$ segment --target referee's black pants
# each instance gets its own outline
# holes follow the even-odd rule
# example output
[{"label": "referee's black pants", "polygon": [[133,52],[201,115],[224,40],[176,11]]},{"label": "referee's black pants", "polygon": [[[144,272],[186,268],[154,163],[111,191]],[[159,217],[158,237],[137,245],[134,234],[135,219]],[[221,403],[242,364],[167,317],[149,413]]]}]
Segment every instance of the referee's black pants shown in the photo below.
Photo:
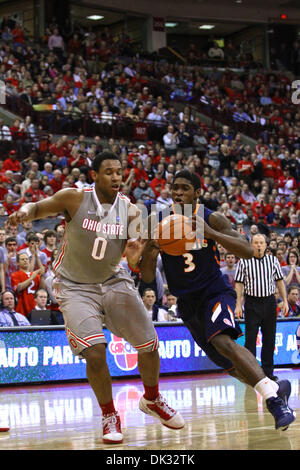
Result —
[{"label": "referee's black pants", "polygon": [[254,297],[246,295],[245,298],[244,312],[245,318],[245,346],[256,358],[256,343],[259,327],[261,328],[262,338],[261,361],[261,365],[264,371],[267,376],[272,376],[274,367],[274,355],[276,332],[276,321],[277,315],[276,300],[274,295],[266,297]]}]

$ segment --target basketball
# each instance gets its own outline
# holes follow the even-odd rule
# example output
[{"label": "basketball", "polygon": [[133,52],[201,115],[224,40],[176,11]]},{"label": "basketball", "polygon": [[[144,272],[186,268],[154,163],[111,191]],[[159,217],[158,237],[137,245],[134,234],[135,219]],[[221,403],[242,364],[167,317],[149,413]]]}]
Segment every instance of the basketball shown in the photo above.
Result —
[{"label": "basketball", "polygon": [[192,222],[185,216],[178,214],[172,214],[161,221],[158,226],[158,236],[157,240],[161,250],[167,254],[174,256],[179,256],[185,253],[191,249],[191,244],[195,242],[196,238],[196,235],[192,227]]}]

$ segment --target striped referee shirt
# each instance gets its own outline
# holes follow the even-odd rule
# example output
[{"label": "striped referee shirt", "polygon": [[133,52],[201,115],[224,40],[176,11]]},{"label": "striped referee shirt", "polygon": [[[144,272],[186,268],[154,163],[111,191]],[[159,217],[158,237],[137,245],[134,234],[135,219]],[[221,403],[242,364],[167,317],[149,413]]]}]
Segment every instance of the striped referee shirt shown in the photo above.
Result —
[{"label": "striped referee shirt", "polygon": [[266,297],[275,293],[276,287],[276,281],[282,280],[283,276],[279,262],[275,256],[269,255],[265,255],[261,258],[252,257],[251,259],[240,259],[237,265],[235,276],[235,282],[244,283],[244,291],[246,295],[257,297]]}]

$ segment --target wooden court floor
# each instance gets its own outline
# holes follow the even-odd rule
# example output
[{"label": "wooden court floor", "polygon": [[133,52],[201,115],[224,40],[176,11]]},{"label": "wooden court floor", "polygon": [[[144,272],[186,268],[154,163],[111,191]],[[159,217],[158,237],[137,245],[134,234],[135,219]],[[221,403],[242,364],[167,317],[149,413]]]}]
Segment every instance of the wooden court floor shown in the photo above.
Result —
[{"label": "wooden court floor", "polygon": [[162,393],[171,405],[181,412],[186,422],[185,428],[179,431],[173,431],[161,426],[159,422],[139,411],[138,404],[143,389],[139,380],[118,380],[113,382],[113,391],[116,406],[120,413],[123,426],[124,438],[123,444],[111,446],[103,445],[101,437],[101,413],[92,391],[87,383],[74,383],[49,385],[21,386],[9,388],[0,388],[0,421],[2,425],[9,424],[12,429],[7,433],[0,433],[0,450],[120,450],[139,451],[148,449],[159,450],[300,450],[300,404],[299,399],[300,369],[278,369],[276,373],[280,379],[289,378],[292,384],[290,404],[298,413],[298,420],[285,432],[274,430],[274,421],[261,399],[253,390],[225,374],[212,374],[187,376],[161,377],[160,388]]}]

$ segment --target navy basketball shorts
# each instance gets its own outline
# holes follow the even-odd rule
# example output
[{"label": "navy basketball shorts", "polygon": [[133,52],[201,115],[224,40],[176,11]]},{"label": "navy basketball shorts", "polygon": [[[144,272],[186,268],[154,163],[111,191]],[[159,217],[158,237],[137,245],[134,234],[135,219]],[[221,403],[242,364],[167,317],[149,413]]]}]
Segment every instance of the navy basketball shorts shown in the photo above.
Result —
[{"label": "navy basketball shorts", "polygon": [[189,330],[194,340],[214,363],[225,370],[229,370],[233,368],[233,364],[218,352],[211,343],[213,337],[221,333],[227,334],[234,340],[243,335],[242,331],[236,322],[234,316],[234,312],[236,304],[236,298],[235,294],[228,291],[205,300],[199,294],[195,293],[188,296],[178,298],[178,312],[180,316]]}]

